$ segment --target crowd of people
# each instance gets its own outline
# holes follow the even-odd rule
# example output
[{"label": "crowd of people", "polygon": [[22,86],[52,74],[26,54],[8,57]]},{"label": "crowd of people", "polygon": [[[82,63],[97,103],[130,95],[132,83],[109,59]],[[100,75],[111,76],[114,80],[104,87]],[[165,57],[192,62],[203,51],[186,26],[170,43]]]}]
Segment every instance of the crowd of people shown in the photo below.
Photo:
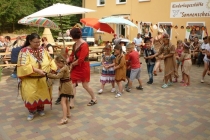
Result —
[{"label": "crowd of people", "polygon": [[[71,54],[61,55],[54,56],[53,47],[44,36],[42,40],[37,33],[28,34],[25,41],[19,37],[12,46],[10,44],[10,37],[4,37],[0,36],[0,50],[11,51],[11,62],[17,64],[14,73],[10,76],[19,78],[19,89],[26,108],[28,109],[29,113],[26,120],[33,120],[36,114],[43,116],[45,115],[44,108],[44,104],[52,104],[52,79],[60,79],[60,84],[56,104],[61,104],[63,113],[63,117],[57,124],[66,124],[71,116],[70,109],[74,109],[74,102],[76,94],[76,88],[80,82],[82,86],[90,95],[90,102],[87,103],[88,107],[97,104],[97,99],[92,89],[89,85],[90,79],[89,48],[88,44],[81,37],[82,33],[79,28],[74,28],[70,30],[70,35],[75,43],[72,48]],[[139,85],[135,88],[138,90],[143,90],[143,82],[141,79],[141,66],[140,57],[142,54],[147,66],[148,78],[147,84],[153,84],[154,81],[153,76],[157,76],[157,71],[162,72],[161,61],[164,61],[164,83],[161,88],[167,88],[175,82],[178,82],[178,77],[181,77],[182,86],[190,86],[190,73],[192,62],[196,60],[199,67],[203,59],[204,69],[201,80],[203,84],[206,73],[210,74],[210,37],[207,36],[203,38],[203,43],[200,43],[198,37],[194,34],[189,37],[189,40],[178,40],[176,46],[170,43],[169,35],[162,30],[159,30],[156,37],[152,37],[151,33],[146,29],[143,35],[138,33],[137,36],[132,43],[125,41],[122,36],[119,39],[115,34],[112,43],[107,43],[103,50],[101,63],[103,67],[100,78],[101,88],[98,92],[100,94],[104,93],[104,85],[110,83],[112,87],[111,92],[116,93],[115,97],[118,98],[122,96],[124,89],[130,93],[132,89],[133,82],[136,78]],[[182,74],[178,75],[178,68],[181,68]],[[122,81],[128,81],[124,86]],[[118,88],[114,88],[116,83]]]}]

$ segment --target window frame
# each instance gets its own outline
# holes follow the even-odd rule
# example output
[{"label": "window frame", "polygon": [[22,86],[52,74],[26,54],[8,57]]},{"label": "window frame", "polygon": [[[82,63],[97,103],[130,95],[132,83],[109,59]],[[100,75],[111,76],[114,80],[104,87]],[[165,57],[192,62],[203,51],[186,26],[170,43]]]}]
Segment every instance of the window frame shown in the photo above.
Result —
[{"label": "window frame", "polygon": [[120,0],[116,0],[116,4],[126,4],[127,2],[127,0],[124,1],[126,2],[120,2]]},{"label": "window frame", "polygon": [[[201,26],[206,26],[205,23],[205,21],[200,22],[202,21],[198,22],[200,21],[196,22],[186,22],[186,28],[188,26],[192,26],[188,24],[190,23],[194,25],[196,25],[196,23],[199,24],[204,24]],[[201,38],[199,38],[199,41],[203,41],[203,36],[204,38],[205,31],[202,31]],[[189,32],[186,30],[185,36],[187,39],[188,41],[190,33],[191,32]]]},{"label": "window frame", "polygon": [[103,6],[105,6],[106,0],[104,0],[104,4],[100,4],[101,2],[101,0],[97,0],[97,5],[98,7]]},{"label": "window frame", "polygon": [[[172,22],[158,22],[158,29],[160,29],[160,25],[163,24],[164,25],[168,25],[172,26]],[[170,40],[172,40],[172,35],[173,31],[171,26],[170,29],[170,33],[169,37],[170,35]],[[167,31],[167,33],[168,33],[168,32]]]}]

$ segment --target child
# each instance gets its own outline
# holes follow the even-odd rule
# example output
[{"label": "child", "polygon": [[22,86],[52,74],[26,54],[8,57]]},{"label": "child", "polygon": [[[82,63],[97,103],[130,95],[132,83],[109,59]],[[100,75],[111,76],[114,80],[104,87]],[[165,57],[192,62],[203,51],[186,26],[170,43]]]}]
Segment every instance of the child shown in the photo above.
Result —
[{"label": "child", "polygon": [[56,74],[49,73],[45,75],[52,79],[60,79],[59,93],[60,93],[62,109],[63,111],[63,117],[59,123],[57,124],[63,125],[61,124],[66,124],[68,121],[67,117],[68,118],[70,118],[69,100],[70,98],[74,98],[71,81],[69,75],[70,71],[68,65],[67,67],[66,62],[65,58],[60,55],[56,57],[55,60],[57,67],[60,69],[58,73]]},{"label": "child", "polygon": [[125,88],[127,88],[130,80],[130,75],[131,71],[130,66],[129,55],[129,51],[128,50],[130,49],[126,49],[125,59],[126,61],[126,71],[127,85],[126,83]]},{"label": "child", "polygon": [[143,90],[142,83],[141,79],[140,81],[140,76],[141,68],[140,70],[141,64],[140,66],[139,56],[138,52],[134,51],[134,44],[131,43],[127,45],[127,47],[129,54],[129,59],[131,68],[130,79],[128,87],[126,89],[127,92],[130,92],[131,91],[132,83],[135,80],[133,79],[137,79],[139,83],[139,85],[140,86],[136,87],[136,89],[141,90]]},{"label": "child", "polygon": [[147,40],[145,44],[146,45],[146,49],[144,51],[144,58],[147,64],[147,69],[149,76],[149,82],[148,80],[147,84],[152,84],[153,82],[153,71],[155,64],[156,60],[155,56],[154,56],[156,52],[155,51],[152,47],[152,44],[151,40]]},{"label": "child", "polygon": [[123,81],[125,81],[126,77],[126,64],[125,57],[123,53],[122,48],[118,43],[114,48],[114,52],[116,57],[115,62],[114,71],[115,69],[115,80],[118,86],[119,89],[119,93],[118,91],[115,97],[116,97],[116,98],[121,96],[123,91],[122,82]]},{"label": "child", "polygon": [[[183,51],[183,44],[181,40],[178,40],[177,42],[176,55],[177,69],[177,74],[178,72],[179,67],[181,64],[181,71],[182,69],[181,61],[178,59],[180,58]],[[175,80],[172,82],[176,83],[178,81],[176,77]],[[182,77],[182,81],[180,82],[183,82],[183,74]]]},{"label": "child", "polygon": [[111,83],[112,85],[111,93],[115,92],[115,75],[114,68],[115,62],[114,64],[115,56],[111,54],[111,47],[110,45],[106,45],[104,49],[103,49],[104,51],[104,55],[102,57],[102,63],[103,67],[102,72],[100,79],[101,84],[101,88],[98,92],[100,95],[103,92],[105,84],[107,83]]},{"label": "child", "polygon": [[184,84],[183,82],[182,86],[189,86],[190,84],[190,71],[192,64],[190,50],[190,42],[186,42],[188,43],[183,43],[184,45],[184,49],[182,54],[181,55],[180,59],[179,59],[182,63],[182,71],[184,80]]}]

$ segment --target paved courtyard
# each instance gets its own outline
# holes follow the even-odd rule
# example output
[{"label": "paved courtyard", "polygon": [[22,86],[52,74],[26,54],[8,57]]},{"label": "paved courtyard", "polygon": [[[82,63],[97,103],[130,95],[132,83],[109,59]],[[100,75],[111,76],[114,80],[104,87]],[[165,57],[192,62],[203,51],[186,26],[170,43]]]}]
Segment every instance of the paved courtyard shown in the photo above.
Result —
[{"label": "paved courtyard", "polygon": [[[20,95],[17,97],[17,80],[9,77],[13,69],[4,69],[3,74],[2,81],[0,81],[0,140],[84,140],[210,140],[210,76],[205,76],[206,83],[200,83],[200,78],[203,67],[193,66],[191,73],[191,86],[187,87],[181,87],[179,83],[174,84],[169,88],[165,89],[161,89],[163,73],[158,73],[158,76],[154,78],[154,84],[150,85],[146,85],[148,78],[145,65],[145,63],[142,68],[142,72],[141,74],[144,85],[144,90],[142,91],[136,90],[137,82],[134,83],[134,87],[130,93],[126,92],[119,98],[115,98],[113,93],[110,92],[112,86],[108,85],[105,86],[105,91],[102,95],[97,95],[98,102],[99,103],[91,107],[85,105],[91,100],[89,96],[80,84],[77,89],[77,93],[75,107],[71,112],[72,116],[67,125],[57,125],[57,123],[61,118],[62,114],[61,105],[53,105],[51,110],[50,105],[45,105],[46,115],[43,117],[36,116],[31,122],[26,120],[28,113],[24,106],[23,102]],[[91,70],[91,80],[90,85],[96,94],[100,88],[100,84],[99,80],[100,74],[96,71]],[[53,103],[57,97],[58,82],[56,80],[53,91]]]}]

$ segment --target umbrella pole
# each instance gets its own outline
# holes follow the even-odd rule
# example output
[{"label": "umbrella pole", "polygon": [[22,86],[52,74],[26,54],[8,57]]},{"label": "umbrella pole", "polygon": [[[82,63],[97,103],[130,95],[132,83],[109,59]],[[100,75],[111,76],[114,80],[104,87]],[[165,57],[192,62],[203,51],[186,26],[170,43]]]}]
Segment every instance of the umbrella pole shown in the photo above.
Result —
[{"label": "umbrella pole", "polygon": [[60,25],[61,29],[61,31],[63,42],[64,47],[65,49],[65,44],[63,32],[62,22],[61,15],[59,16],[60,18],[61,27]]}]

